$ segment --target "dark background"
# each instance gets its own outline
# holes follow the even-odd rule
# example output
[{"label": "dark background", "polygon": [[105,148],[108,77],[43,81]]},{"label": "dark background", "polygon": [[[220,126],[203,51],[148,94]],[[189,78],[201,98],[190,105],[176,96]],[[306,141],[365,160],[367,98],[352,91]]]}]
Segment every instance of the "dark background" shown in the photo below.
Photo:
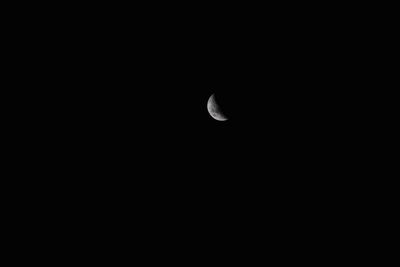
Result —
[{"label": "dark background", "polygon": [[[51,68],[52,83],[63,89],[55,93],[62,103],[64,119],[68,121],[64,134],[70,133],[78,151],[85,151],[93,157],[93,164],[101,161],[104,168],[110,164],[110,172],[130,173],[130,161],[138,162],[137,168],[148,168],[149,172],[165,170],[165,174],[179,177],[187,170],[214,174],[216,183],[230,172],[240,174],[234,170],[243,166],[243,176],[252,176],[251,172],[269,175],[284,172],[293,175],[297,167],[314,172],[336,156],[357,119],[352,107],[357,99],[357,78],[364,78],[358,68],[362,48],[351,40],[361,31],[331,17],[325,12],[306,15],[290,9],[272,14],[241,15],[220,10],[205,17],[194,12],[177,15],[165,13],[162,8],[158,10],[151,9],[139,15],[109,12],[105,14],[92,11],[89,17],[85,11],[72,27],[69,23],[65,29],[57,25],[54,30],[55,34],[48,46],[55,58],[46,67]],[[206,110],[207,99],[214,92],[220,100],[221,107],[230,119],[222,123],[211,119]]]},{"label": "dark background", "polygon": [[[173,192],[196,196],[202,192],[211,192],[214,197],[244,193],[263,196],[263,190],[272,190],[277,195],[283,192],[286,198],[301,198],[302,192],[319,193],[319,183],[326,191],[335,182],[346,188],[340,180],[352,158],[353,151],[358,151],[357,140],[363,139],[354,130],[362,121],[362,100],[367,91],[358,82],[368,78],[361,67],[367,60],[363,46],[359,39],[364,29],[352,19],[351,12],[342,12],[339,18],[324,8],[317,12],[297,7],[271,7],[267,9],[243,11],[215,8],[203,13],[201,8],[176,13],[161,7],[157,8],[132,7],[126,8],[100,6],[81,7],[71,14],[60,10],[42,19],[42,24],[26,25],[31,52],[26,67],[36,70],[29,80],[40,88],[25,96],[28,102],[32,96],[41,100],[36,107],[43,115],[32,114],[39,136],[43,125],[48,128],[43,137],[52,143],[51,152],[62,156],[59,163],[67,173],[87,177],[78,181],[89,187],[97,183],[107,188],[108,184],[117,191],[135,187],[138,182],[150,191],[159,187],[157,194],[168,195]],[[207,101],[213,92],[217,95],[220,106],[229,118],[225,123],[212,120],[207,111]]]},{"label": "dark background", "polygon": [[[26,129],[20,133],[25,158],[33,163],[27,169],[41,177],[28,183],[27,188],[40,187],[46,194],[38,194],[47,205],[54,205],[55,220],[87,223],[85,230],[95,238],[102,222],[120,225],[112,229],[127,229],[129,224],[140,224],[139,229],[151,235],[169,235],[176,229],[187,229],[202,239],[217,237],[228,241],[237,238],[231,232],[237,223],[243,223],[250,236],[267,224],[270,235],[305,238],[306,229],[340,234],[341,219],[332,214],[339,213],[348,217],[360,211],[360,207],[352,200],[363,185],[357,175],[365,165],[358,155],[366,150],[364,134],[357,129],[365,121],[364,98],[374,81],[365,71],[369,59],[360,39],[366,29],[353,19],[351,7],[341,9],[340,16],[333,8],[294,6],[259,8],[222,8],[142,7],[98,6],[65,7],[34,19],[42,22],[23,24],[25,39],[15,62],[32,74],[23,78],[33,89],[26,92],[16,90],[32,112],[24,113]],[[219,105],[230,120],[221,123],[213,119],[207,113],[207,100],[213,94],[217,95]],[[285,238],[276,238],[283,243],[270,245],[278,248],[284,245]],[[69,218],[64,212],[75,214]],[[329,226],[333,221],[335,228]]]}]

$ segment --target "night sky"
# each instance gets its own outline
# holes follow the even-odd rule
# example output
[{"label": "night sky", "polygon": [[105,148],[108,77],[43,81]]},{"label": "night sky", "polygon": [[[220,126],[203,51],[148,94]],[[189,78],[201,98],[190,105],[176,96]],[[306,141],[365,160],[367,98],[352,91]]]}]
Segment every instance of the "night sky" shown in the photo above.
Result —
[{"label": "night sky", "polygon": [[[352,115],[348,115],[354,96],[349,89],[354,87],[354,81],[348,78],[357,74],[352,67],[354,59],[349,59],[346,49],[351,49],[335,36],[351,36],[338,24],[334,24],[322,14],[307,18],[287,9],[281,12],[242,17],[227,13],[222,17],[218,10],[206,16],[190,14],[168,19],[162,11],[140,16],[119,13],[107,17],[101,16],[96,20],[86,20],[83,12],[81,21],[75,25],[68,25],[68,36],[63,26],[57,26],[55,33],[63,33],[53,39],[51,48],[56,56],[49,62],[63,61],[63,69],[51,69],[52,85],[59,84],[61,94],[52,105],[61,111],[54,119],[63,134],[69,136],[64,143],[79,158],[87,157],[88,165],[93,164],[92,170],[102,175],[118,173],[128,177],[139,174],[143,170],[164,180],[165,176],[192,181],[188,177],[201,175],[210,181],[199,184],[200,188],[209,188],[216,184],[221,186],[234,177],[249,187],[265,182],[282,183],[278,176],[314,176],[322,169],[329,170],[334,158],[340,153],[347,127],[352,125]],[[207,101],[211,94],[216,94],[221,108],[230,120],[222,122],[212,119],[207,112]]]},{"label": "night sky", "polygon": [[[357,83],[364,75],[356,66],[359,49],[351,41],[353,29],[330,20],[328,12],[305,14],[296,8],[243,13],[231,12],[225,7],[208,13],[191,11],[180,16],[165,12],[163,8],[143,10],[116,8],[115,13],[107,7],[107,12],[94,12],[91,8],[74,18],[74,23],[55,25],[49,42],[43,48],[49,55],[45,61],[38,52],[42,66],[34,66],[42,75],[32,75],[30,82],[45,88],[38,95],[44,105],[35,104],[42,115],[28,114],[34,123],[27,130],[34,132],[50,145],[47,150],[38,142],[52,177],[58,177],[58,190],[73,198],[79,210],[111,215],[119,221],[130,222],[141,219],[143,224],[167,224],[168,218],[184,218],[189,226],[199,222],[212,228],[216,223],[220,232],[228,232],[226,224],[245,218],[261,225],[261,216],[267,213],[273,230],[305,215],[310,219],[320,215],[347,197],[357,182],[347,178],[353,174],[346,167],[355,165],[359,136],[353,130],[360,121],[360,112],[353,104],[361,102]],[[214,120],[207,112],[207,101],[212,94],[216,95],[221,109],[229,119],[223,122]],[[202,228],[198,235],[206,234],[207,230]]]},{"label": "night sky", "polygon": [[[48,257],[52,252],[36,245],[41,241],[66,254],[62,261],[75,252],[87,256],[91,262],[114,250],[117,256],[111,256],[113,265],[125,253],[135,262],[138,255],[144,255],[146,262],[156,258],[166,262],[168,257],[202,259],[209,265],[208,255],[221,256],[224,263],[248,250],[250,256],[244,256],[245,267],[257,252],[268,262],[275,256],[278,262],[310,258],[330,253],[325,259],[336,259],[341,250],[352,255],[359,244],[370,237],[370,230],[381,228],[365,224],[373,221],[372,207],[380,209],[373,188],[382,175],[382,170],[368,181],[371,142],[376,126],[370,123],[379,108],[374,102],[376,88],[381,88],[381,80],[374,84],[370,66],[370,51],[365,44],[371,44],[370,27],[364,27],[363,20],[354,19],[354,14],[373,15],[361,11],[361,5],[352,11],[349,6],[340,7],[282,3],[280,7],[269,6],[247,7],[233,3],[219,7],[198,2],[192,7],[181,4],[147,2],[147,8],[133,2],[125,4],[96,2],[95,4],[55,8],[43,3],[44,16],[25,8],[34,19],[22,23],[21,31],[13,31],[16,37],[3,42],[15,42],[16,52],[4,51],[15,59],[8,69],[23,69],[12,77],[11,91],[16,96],[13,101],[3,97],[3,102],[12,106],[4,109],[5,117],[12,120],[12,126],[8,127],[16,141],[4,139],[13,152],[5,158],[16,160],[5,180],[15,182],[15,194],[4,185],[4,191],[11,192],[12,197],[4,199],[7,207],[19,200],[22,208],[11,208],[14,214],[23,214],[23,219],[10,215],[10,222],[19,221],[21,226],[10,234],[34,232],[38,237],[12,238],[29,249],[38,247]],[[214,120],[208,113],[207,102],[213,93],[228,121]],[[368,216],[356,218],[364,210]],[[363,29],[369,39],[362,40]],[[43,231],[51,237],[48,243]]]}]

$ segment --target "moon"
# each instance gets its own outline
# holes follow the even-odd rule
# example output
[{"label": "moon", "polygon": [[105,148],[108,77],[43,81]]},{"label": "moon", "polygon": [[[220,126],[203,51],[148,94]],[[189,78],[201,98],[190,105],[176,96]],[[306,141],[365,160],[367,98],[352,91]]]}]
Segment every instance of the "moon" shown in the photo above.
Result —
[{"label": "moon", "polygon": [[209,99],[207,103],[207,108],[210,115],[216,120],[221,121],[225,121],[229,119],[222,113],[222,112],[215,99],[215,98],[214,94],[212,94]]}]

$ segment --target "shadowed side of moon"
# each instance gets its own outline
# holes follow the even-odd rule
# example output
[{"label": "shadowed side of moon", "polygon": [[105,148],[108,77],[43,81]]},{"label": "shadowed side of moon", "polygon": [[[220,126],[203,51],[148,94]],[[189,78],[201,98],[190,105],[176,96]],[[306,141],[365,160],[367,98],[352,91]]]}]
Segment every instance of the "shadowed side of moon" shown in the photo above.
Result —
[{"label": "shadowed side of moon", "polygon": [[215,95],[214,94],[210,96],[210,97],[207,104],[207,108],[210,115],[215,119],[219,121],[225,121],[229,119],[223,114],[215,99]]}]

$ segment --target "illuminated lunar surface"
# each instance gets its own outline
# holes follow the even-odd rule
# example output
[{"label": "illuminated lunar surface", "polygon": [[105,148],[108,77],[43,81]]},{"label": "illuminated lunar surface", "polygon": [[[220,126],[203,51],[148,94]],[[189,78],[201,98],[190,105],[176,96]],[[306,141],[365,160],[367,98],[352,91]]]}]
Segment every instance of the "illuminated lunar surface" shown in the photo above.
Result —
[{"label": "illuminated lunar surface", "polygon": [[215,99],[215,98],[214,94],[212,94],[209,99],[207,104],[207,108],[210,115],[216,120],[221,121],[225,121],[229,119],[222,113],[222,112]]}]

